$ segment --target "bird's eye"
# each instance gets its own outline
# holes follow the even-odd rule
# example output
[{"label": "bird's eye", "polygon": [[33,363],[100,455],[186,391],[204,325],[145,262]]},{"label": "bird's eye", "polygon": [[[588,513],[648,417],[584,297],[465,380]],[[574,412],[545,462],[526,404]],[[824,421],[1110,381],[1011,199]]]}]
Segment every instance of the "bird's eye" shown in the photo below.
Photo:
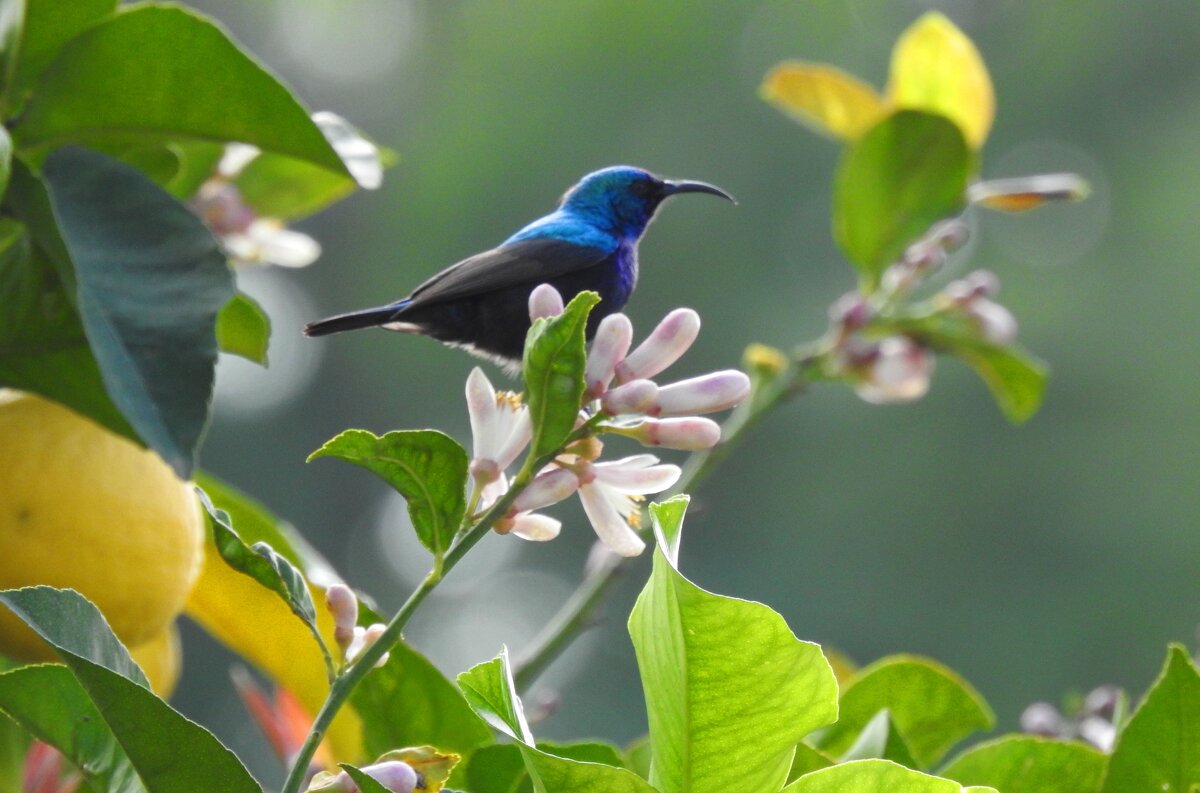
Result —
[{"label": "bird's eye", "polygon": [[655,191],[656,185],[650,181],[639,181],[634,183],[631,187],[632,192],[639,197],[648,197]]}]

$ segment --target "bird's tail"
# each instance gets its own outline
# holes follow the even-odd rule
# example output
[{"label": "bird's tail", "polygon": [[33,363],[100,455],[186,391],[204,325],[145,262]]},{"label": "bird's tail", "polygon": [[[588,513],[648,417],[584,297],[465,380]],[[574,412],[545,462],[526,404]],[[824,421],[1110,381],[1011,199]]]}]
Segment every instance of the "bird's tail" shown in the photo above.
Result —
[{"label": "bird's tail", "polygon": [[400,303],[356,311],[327,318],[308,323],[303,330],[304,334],[309,337],[322,336],[347,331],[383,325],[393,320],[396,314],[403,309],[407,300]]}]

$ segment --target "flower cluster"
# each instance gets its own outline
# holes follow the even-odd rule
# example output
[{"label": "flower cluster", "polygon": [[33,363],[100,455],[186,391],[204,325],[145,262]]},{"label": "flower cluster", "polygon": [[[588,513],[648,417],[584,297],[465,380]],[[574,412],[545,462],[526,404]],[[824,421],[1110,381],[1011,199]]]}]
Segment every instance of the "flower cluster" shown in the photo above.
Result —
[{"label": "flower cluster", "polygon": [[[538,475],[515,499],[508,513],[495,525],[498,531],[541,542],[558,536],[562,523],[535,511],[577,494],[598,537],[617,554],[637,556],[646,545],[638,534],[642,498],[671,488],[682,472],[678,466],[662,463],[650,453],[609,461],[599,461],[604,446],[596,434],[614,434],[631,438],[646,446],[685,450],[711,449],[720,439],[720,427],[712,420],[698,416],[736,406],[749,394],[750,381],[741,371],[723,371],[659,387],[652,379],[680,358],[698,337],[700,317],[691,309],[677,309],[666,316],[647,339],[631,351],[634,328],[625,314],[611,314],[599,324],[586,364],[584,404],[578,426],[591,422],[596,432],[571,445]],[[529,443],[532,431],[528,411],[518,395],[496,391],[478,367],[468,377],[466,392],[474,442],[471,469],[473,509],[484,510],[508,491],[506,470]],[[530,318],[551,317],[563,311],[563,299],[551,286],[541,285],[530,294]]]},{"label": "flower cluster", "polygon": [[1110,752],[1113,748],[1125,696],[1121,690],[1113,686],[1107,685],[1095,688],[1085,696],[1070,716],[1065,715],[1055,706],[1045,702],[1034,703],[1025,709],[1019,719],[1022,731],[1036,735],[1065,740],[1081,740],[1104,752]]},{"label": "flower cluster", "polygon": [[[334,618],[334,640],[342,652],[342,660],[344,664],[352,663],[380,638],[387,627],[381,623],[375,623],[365,628],[357,624],[358,620],[358,599],[345,584],[335,583],[328,587],[325,594],[326,606]],[[390,657],[386,652],[375,664],[376,668],[383,666]]]},{"label": "flower cluster", "polygon": [[1012,345],[1017,335],[1017,321],[1009,310],[993,300],[999,290],[999,281],[991,271],[981,270],[951,282],[929,300],[908,305],[904,302],[917,287],[942,268],[949,254],[967,240],[967,228],[961,221],[953,220],[935,225],[926,236],[909,246],[901,258],[883,272],[878,290],[868,296],[856,291],[837,299],[830,309],[831,375],[849,381],[863,400],[876,404],[909,402],[921,398],[928,390],[936,359],[926,329],[936,320],[962,324],[968,336],[994,346]]}]

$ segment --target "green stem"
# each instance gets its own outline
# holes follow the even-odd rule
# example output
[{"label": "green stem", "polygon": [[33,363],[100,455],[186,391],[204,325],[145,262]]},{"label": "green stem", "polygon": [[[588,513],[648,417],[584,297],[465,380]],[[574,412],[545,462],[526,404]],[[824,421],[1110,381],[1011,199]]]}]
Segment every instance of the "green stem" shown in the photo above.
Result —
[{"label": "green stem", "polygon": [[369,647],[334,681],[303,745],[297,754],[280,793],[300,793],[310,764],[331,723],[354,689],[373,668],[377,661],[400,640],[403,630],[415,611],[449,571],[453,569],[466,553],[485,536],[495,523],[507,514],[514,500],[540,470],[552,461],[565,447],[589,434],[595,424],[590,422],[571,433],[559,449],[536,460],[530,455],[503,497],[490,507],[474,526],[458,536],[443,557],[435,560],[434,568],[409,596],[389,622],[378,640]]},{"label": "green stem", "polygon": [[[722,427],[722,441],[715,448],[691,454],[679,480],[664,498],[689,491],[706,478],[761,419],[789,398],[803,392],[808,383],[820,376],[821,352],[802,351],[788,368],[752,394],[750,398],[736,409]],[[585,630],[595,624],[595,613],[617,576],[632,560],[613,556],[608,558],[604,564],[590,572],[515,664],[514,679],[518,690],[527,689],[548,666]]]}]

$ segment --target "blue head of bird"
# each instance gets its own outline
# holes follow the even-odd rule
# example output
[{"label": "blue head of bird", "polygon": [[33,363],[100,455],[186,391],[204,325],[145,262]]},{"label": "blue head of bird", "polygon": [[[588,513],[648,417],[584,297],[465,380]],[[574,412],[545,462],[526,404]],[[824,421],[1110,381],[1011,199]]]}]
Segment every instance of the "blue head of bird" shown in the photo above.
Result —
[{"label": "blue head of bird", "polygon": [[588,174],[566,193],[562,201],[561,208],[618,237],[635,240],[641,235],[663,201],[673,195],[692,192],[716,195],[733,202],[733,197],[719,188],[703,182],[663,179],[643,169],[631,166],[612,166]]}]

